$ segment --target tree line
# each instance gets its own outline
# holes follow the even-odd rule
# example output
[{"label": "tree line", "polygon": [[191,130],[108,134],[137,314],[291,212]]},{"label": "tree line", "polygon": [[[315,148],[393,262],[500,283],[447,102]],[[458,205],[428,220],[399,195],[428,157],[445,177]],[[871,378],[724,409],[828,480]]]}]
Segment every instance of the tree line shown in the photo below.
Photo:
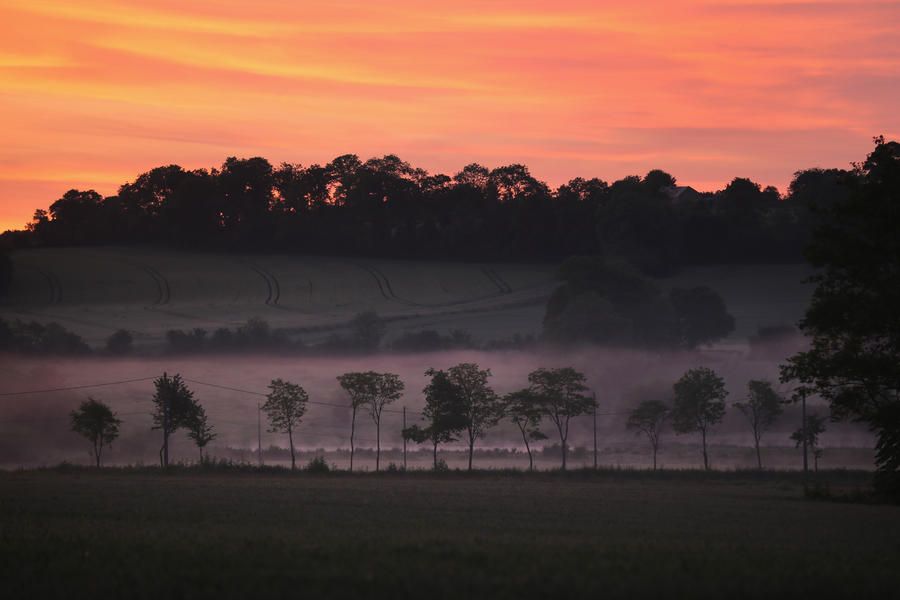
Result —
[{"label": "tree line", "polygon": [[813,169],[797,172],[785,195],[745,178],[736,178],[719,191],[702,193],[678,184],[673,176],[659,169],[608,183],[597,178],[576,178],[554,189],[534,177],[525,165],[516,164],[490,169],[478,164],[468,165],[452,176],[431,174],[392,155],[365,160],[348,153],[324,165],[272,164],[265,158],[228,158],[219,168],[187,170],[177,165],[159,166],[122,185],[114,196],[105,197],[93,190],[69,190],[46,209],[37,210],[26,230],[4,234],[8,246],[121,244],[156,242],[191,248],[294,251],[315,254],[483,260],[557,260],[574,255],[622,256],[648,274],[662,275],[684,264],[799,261],[815,217],[810,207],[831,204],[845,197],[856,175],[854,171]]},{"label": "tree line", "polygon": [[[444,370],[430,369],[425,373],[430,379],[423,391],[425,402],[420,421],[401,429],[404,441],[431,446],[434,470],[444,468],[437,455],[440,444],[464,442],[468,455],[467,470],[473,470],[475,444],[502,421],[516,426],[529,459],[529,471],[534,469],[534,442],[556,437],[561,451],[561,470],[566,470],[572,419],[594,414],[598,404],[584,374],[570,367],[536,369],[529,374],[527,387],[505,394],[497,394],[490,385],[491,371],[473,363],[461,363]],[[657,457],[664,426],[670,420],[675,433],[700,435],[704,469],[709,470],[708,437],[726,413],[724,380],[711,369],[701,367],[688,370],[673,386],[671,405],[661,399],[644,400],[628,414],[626,427],[646,436],[651,444],[653,469],[657,469]],[[201,464],[205,447],[218,436],[205,411],[181,376],[164,374],[154,381],[152,429],[161,431],[160,466],[168,467],[172,434],[183,429],[198,448]],[[406,386],[397,374],[368,371],[342,373],[336,380],[346,394],[350,414],[349,433],[350,458],[349,470],[353,472],[358,413],[363,412],[371,419],[376,431],[375,470],[380,471],[382,417],[402,396]],[[295,435],[304,418],[310,399],[302,384],[274,378],[260,410],[266,414],[270,432],[287,435],[292,470],[296,469]],[[86,437],[91,443],[96,466],[100,467],[102,451],[118,437],[121,421],[107,405],[90,397],[71,413],[72,429]],[[760,449],[762,435],[782,413],[782,405],[787,401],[776,393],[768,381],[757,380],[749,382],[747,400],[733,404],[746,417],[752,433],[759,469],[763,468]],[[810,427],[801,427],[791,437],[798,443],[810,444],[818,461],[818,436],[824,429],[822,418],[810,414]]]}]

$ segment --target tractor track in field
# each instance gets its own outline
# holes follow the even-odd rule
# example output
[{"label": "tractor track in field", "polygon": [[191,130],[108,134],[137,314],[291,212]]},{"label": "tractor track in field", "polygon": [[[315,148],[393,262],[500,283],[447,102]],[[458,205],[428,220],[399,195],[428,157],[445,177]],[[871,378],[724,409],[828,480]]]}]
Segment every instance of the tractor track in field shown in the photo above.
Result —
[{"label": "tractor track in field", "polygon": [[[288,311],[304,312],[304,311],[286,306],[280,305],[282,289],[281,283],[277,277],[268,269],[257,264],[248,262],[244,264],[262,278],[266,285],[267,295],[264,304],[270,307]],[[309,298],[312,301],[313,285],[311,280],[307,278]]]},{"label": "tractor track in field", "polygon": [[383,298],[406,306],[421,308],[442,308],[459,306],[500,297],[513,292],[511,287],[493,268],[482,267],[482,272],[498,289],[497,293],[444,302],[432,303],[424,303],[412,301],[401,297],[396,294],[389,278],[376,266],[371,264],[352,262],[351,264],[365,271],[374,279]]},{"label": "tractor track in field", "polygon": [[489,267],[483,266],[481,269],[484,274],[498,289],[501,294],[508,294],[512,292],[512,288],[497,272],[493,267]]}]

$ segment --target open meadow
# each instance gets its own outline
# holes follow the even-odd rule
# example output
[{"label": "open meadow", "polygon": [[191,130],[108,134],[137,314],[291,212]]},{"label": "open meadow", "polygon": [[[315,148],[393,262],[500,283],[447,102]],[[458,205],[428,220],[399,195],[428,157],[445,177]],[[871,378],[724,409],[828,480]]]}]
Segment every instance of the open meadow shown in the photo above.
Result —
[{"label": "open meadow", "polygon": [[[70,469],[0,473],[0,571],[5,597],[236,598],[240,597],[387,598],[623,598],[650,597],[743,598],[804,597],[892,598],[900,582],[900,512],[897,507],[804,500],[800,474],[601,471],[534,474],[494,472],[430,474],[330,475],[209,468],[160,472],[156,469],[104,470]],[[835,490],[867,485],[867,473],[831,472],[818,475]]]}]

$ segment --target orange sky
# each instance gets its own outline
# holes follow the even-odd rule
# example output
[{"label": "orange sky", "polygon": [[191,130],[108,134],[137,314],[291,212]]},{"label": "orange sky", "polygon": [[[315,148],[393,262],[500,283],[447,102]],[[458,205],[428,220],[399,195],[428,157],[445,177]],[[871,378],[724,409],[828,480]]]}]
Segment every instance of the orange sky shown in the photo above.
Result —
[{"label": "orange sky", "polygon": [[190,168],[216,166],[227,156],[265,156],[273,162],[323,163],[344,152],[368,157],[392,152],[425,169],[451,173],[473,160],[492,167],[515,162],[526,163],[535,175],[555,185],[578,175],[614,179],[655,168],[667,169],[682,183],[713,190],[737,175],[784,188],[795,170],[813,166],[843,166],[866,155],[873,135],[900,136],[900,2],[852,1],[740,2],[726,1],[405,0],[302,2],[206,0],[149,2],[0,0],[0,230],[23,225],[36,207],[46,207],[71,186],[113,194],[118,185],[157,165],[175,163]]}]

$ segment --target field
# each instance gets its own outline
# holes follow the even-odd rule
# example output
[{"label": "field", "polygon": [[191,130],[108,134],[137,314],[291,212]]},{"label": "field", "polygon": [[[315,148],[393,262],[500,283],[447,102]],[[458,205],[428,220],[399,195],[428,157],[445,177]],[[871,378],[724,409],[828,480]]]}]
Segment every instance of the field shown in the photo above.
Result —
[{"label": "field", "polygon": [[[13,256],[15,270],[11,291],[0,307],[0,318],[58,322],[82,336],[93,346],[100,346],[112,332],[123,327],[132,332],[138,345],[160,345],[168,329],[236,327],[251,317],[261,317],[313,344],[342,329],[353,315],[364,310],[375,310],[389,321],[388,339],[407,331],[464,329],[481,342],[540,333],[546,300],[556,285],[554,264],[502,264],[356,259],[352,258],[179,252],[150,248],[48,248],[17,251]],[[808,271],[799,265],[688,268],[673,278],[659,281],[661,287],[708,285],[720,292],[737,321],[734,341],[754,334],[759,326],[792,324],[798,320],[808,300],[809,289],[800,283]]]},{"label": "field", "polygon": [[[454,474],[328,475],[180,470],[164,475],[152,469],[117,471],[61,470],[0,472],[0,573],[5,597],[230,598],[234,597],[601,598],[668,597],[726,598],[827,597],[892,598],[900,581],[900,511],[898,507],[803,500],[799,474],[588,472],[535,475],[482,472],[470,477]],[[820,476],[845,489],[865,484],[866,474],[835,472]]]}]

